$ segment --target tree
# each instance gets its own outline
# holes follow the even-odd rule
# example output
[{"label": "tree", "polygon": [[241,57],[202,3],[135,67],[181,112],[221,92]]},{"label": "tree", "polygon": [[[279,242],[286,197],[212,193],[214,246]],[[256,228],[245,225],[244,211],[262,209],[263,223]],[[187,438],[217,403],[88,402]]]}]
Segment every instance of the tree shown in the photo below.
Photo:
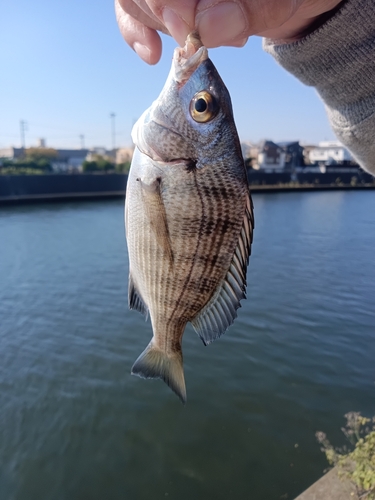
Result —
[{"label": "tree", "polygon": [[113,160],[108,158],[101,155],[92,155],[92,160],[85,160],[82,165],[83,172],[103,171],[114,170],[115,166]]},{"label": "tree", "polygon": [[123,162],[115,165],[116,172],[123,173],[129,174],[128,173],[130,168],[131,162],[129,161],[125,162]]},{"label": "tree", "polygon": [[50,163],[57,158],[58,154],[56,150],[52,148],[37,148],[33,147],[35,148],[29,148],[25,150],[25,159],[28,161],[40,162],[42,160],[46,161],[44,162],[50,164]]}]

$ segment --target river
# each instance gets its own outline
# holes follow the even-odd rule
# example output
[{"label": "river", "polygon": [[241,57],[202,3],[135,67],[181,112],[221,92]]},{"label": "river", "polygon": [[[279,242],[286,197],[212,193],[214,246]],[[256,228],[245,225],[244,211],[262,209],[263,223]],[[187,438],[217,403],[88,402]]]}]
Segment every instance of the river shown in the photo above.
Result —
[{"label": "river", "polygon": [[221,339],[205,348],[190,326],[185,331],[183,346],[188,399],[185,407],[162,381],[146,381],[130,375],[131,365],[151,339],[151,326],[141,315],[127,309],[127,283],[128,265],[121,201],[59,203],[0,207],[0,500],[138,500],[144,499],[209,500],[265,500],[292,499],[320,477],[327,464],[314,435],[317,430],[325,431],[336,446],[346,442],[339,428],[345,424],[344,413],[356,410],[368,416],[375,414],[375,196],[373,192],[340,192],[260,194],[254,196],[256,226],[248,276],[248,296],[234,324]]}]

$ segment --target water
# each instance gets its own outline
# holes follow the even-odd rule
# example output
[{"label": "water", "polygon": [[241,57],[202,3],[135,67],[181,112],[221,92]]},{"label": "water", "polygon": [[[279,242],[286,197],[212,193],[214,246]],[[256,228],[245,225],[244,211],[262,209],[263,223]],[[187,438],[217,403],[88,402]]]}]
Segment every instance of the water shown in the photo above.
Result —
[{"label": "water", "polygon": [[130,366],[151,338],[151,327],[140,314],[127,310],[127,259],[123,223],[123,207],[120,201],[55,204],[0,208],[0,499],[4,500],[203,499],[292,499],[319,477],[327,464],[313,434],[323,429],[337,446],[345,443],[340,431],[346,412],[356,410],[368,415],[375,414],[375,196],[373,192],[329,192],[255,195],[256,232],[248,276],[249,294],[234,325],[220,340],[205,348],[190,326],[186,331],[183,344],[188,401],[185,408],[162,381],[146,381],[130,376]]}]

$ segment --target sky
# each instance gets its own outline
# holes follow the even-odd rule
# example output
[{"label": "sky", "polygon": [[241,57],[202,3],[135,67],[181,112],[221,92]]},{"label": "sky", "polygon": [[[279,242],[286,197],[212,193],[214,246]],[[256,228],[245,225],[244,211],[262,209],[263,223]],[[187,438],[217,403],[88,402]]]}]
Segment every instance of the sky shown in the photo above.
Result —
[{"label": "sky", "polygon": [[[0,148],[11,146],[21,147],[20,120],[27,121],[26,147],[37,145],[38,138],[45,138],[48,147],[65,148],[81,148],[80,134],[84,134],[84,147],[112,147],[111,122],[110,114],[115,113],[116,147],[131,146],[131,128],[138,117],[157,97],[168,75],[176,42],[163,34],[163,57],[157,65],[149,66],[140,60],[121,38],[116,22],[112,0],[82,0],[59,2],[44,0],[0,0]],[[217,68],[231,95],[236,123],[241,141],[257,142],[262,139],[278,141],[298,140],[308,144],[334,139],[322,102],[314,89],[305,86],[275,63],[271,56],[263,52],[260,37],[252,37],[244,48],[218,48],[209,50],[210,57]]]}]

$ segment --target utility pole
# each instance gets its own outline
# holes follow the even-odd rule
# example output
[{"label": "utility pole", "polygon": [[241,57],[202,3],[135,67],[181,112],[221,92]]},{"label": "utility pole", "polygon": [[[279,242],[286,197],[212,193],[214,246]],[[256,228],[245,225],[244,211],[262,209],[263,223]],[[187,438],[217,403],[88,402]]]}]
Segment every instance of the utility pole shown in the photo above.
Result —
[{"label": "utility pole", "polygon": [[111,120],[112,136],[112,146],[113,152],[115,149],[115,120],[116,114],[112,112],[110,115]]},{"label": "utility pole", "polygon": [[24,149],[25,149],[25,132],[27,129],[27,122],[24,120],[20,120],[20,125],[21,143],[21,148]]},{"label": "utility pole", "polygon": [[81,145],[81,149],[85,149],[84,141],[85,137],[84,134],[80,134],[79,138],[80,136]]}]

